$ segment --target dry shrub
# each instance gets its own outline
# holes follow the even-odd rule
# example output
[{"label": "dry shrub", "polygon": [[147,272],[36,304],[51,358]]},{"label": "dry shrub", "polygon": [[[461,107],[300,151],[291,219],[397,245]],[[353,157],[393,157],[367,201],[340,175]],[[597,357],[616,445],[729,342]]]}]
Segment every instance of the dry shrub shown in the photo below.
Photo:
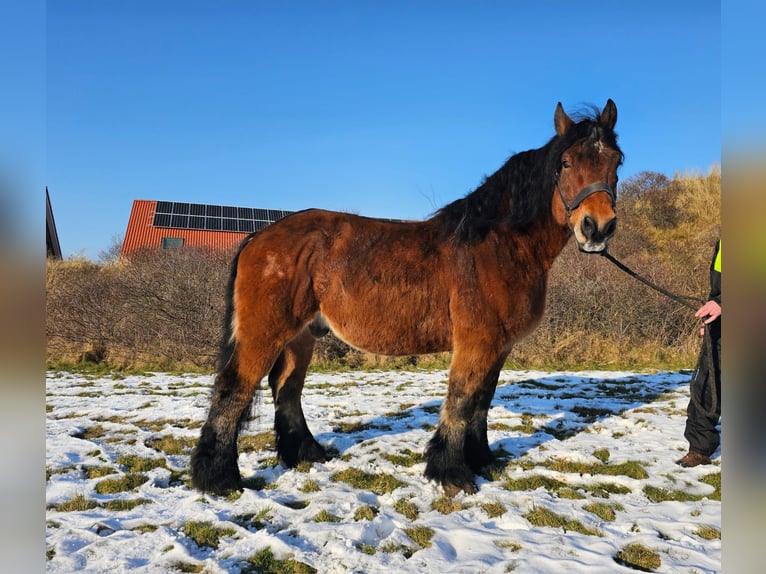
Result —
[{"label": "dry shrub", "polygon": [[[225,290],[232,253],[182,249],[146,252],[125,262],[98,265],[84,260],[48,261],[46,284],[48,355],[50,361],[87,360],[118,366],[213,369],[222,330]],[[550,276],[546,313],[537,329],[513,349],[510,366],[529,368],[635,367],[677,368],[693,366],[698,350],[697,321],[690,310],[654,292],[597,255],[582,254],[571,242],[554,264]],[[609,252],[649,280],[675,293],[705,298],[709,288],[709,262],[720,230],[721,172],[715,167],[706,175],[667,176],[647,171],[621,183],[618,202],[619,227]],[[317,342],[315,364],[356,367],[397,368],[420,366],[446,367],[449,358],[446,354],[391,359],[356,351],[330,335]]]}]

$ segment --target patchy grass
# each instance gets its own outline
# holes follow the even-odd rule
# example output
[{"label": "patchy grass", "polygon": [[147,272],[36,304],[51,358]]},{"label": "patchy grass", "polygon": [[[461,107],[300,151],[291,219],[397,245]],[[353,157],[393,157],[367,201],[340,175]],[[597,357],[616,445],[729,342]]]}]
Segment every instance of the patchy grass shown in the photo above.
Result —
[{"label": "patchy grass", "polygon": [[196,439],[188,438],[180,438],[170,435],[166,435],[162,437],[149,439],[144,442],[145,446],[157,451],[170,455],[190,454],[193,447],[196,443]]},{"label": "patchy grass", "polygon": [[556,479],[541,475],[532,475],[530,476],[524,476],[520,478],[514,478],[508,477],[502,485],[506,490],[513,491],[533,491],[542,488],[549,491],[556,492],[564,488],[570,488],[567,484]]},{"label": "patchy grass", "polygon": [[572,461],[560,458],[555,459],[550,459],[544,463],[547,468],[565,473],[572,473],[594,475],[625,476],[636,479],[645,479],[649,477],[648,473],[638,461],[628,461],[617,464],[591,464]]},{"label": "patchy grass", "polygon": [[311,519],[315,522],[323,522],[336,523],[341,521],[341,519],[330,512],[325,508],[318,513]]},{"label": "patchy grass", "polygon": [[441,513],[446,515],[465,509],[462,503],[447,496],[443,496],[433,501],[431,508]]},{"label": "patchy grass", "polygon": [[106,479],[101,481],[95,485],[95,491],[99,494],[114,494],[134,490],[149,480],[147,475],[131,473],[118,478],[110,479]]},{"label": "patchy grass", "polygon": [[184,573],[188,573],[193,574],[202,573],[205,568],[203,564],[196,564],[187,562],[179,561],[175,561],[170,566],[172,570]]},{"label": "patchy grass", "polygon": [[582,534],[596,536],[602,536],[597,530],[587,527],[579,521],[562,516],[551,511],[543,507],[535,507],[534,509],[523,515],[523,517],[535,526],[542,527],[547,527],[562,528],[566,534],[567,531],[574,531]]},{"label": "patchy grass", "polygon": [[394,510],[407,518],[412,521],[418,518],[420,512],[416,504],[408,500],[402,499],[398,499],[394,504]]},{"label": "patchy grass", "polygon": [[111,466],[102,465],[104,466],[83,466],[82,470],[86,478],[90,479],[101,478],[108,475],[117,474],[119,470]]},{"label": "patchy grass", "polygon": [[610,457],[610,453],[608,449],[604,448],[603,449],[599,449],[593,452],[593,456],[605,464],[607,463]]},{"label": "patchy grass", "polygon": [[250,557],[247,561],[247,565],[241,570],[242,574],[314,574],[318,571],[309,565],[292,559],[279,560],[274,556],[270,547],[267,547]]},{"label": "patchy grass", "polygon": [[380,495],[393,492],[396,489],[407,485],[404,482],[391,475],[383,473],[375,474],[369,473],[353,468],[349,468],[333,475],[331,480],[348,483],[355,488],[369,490],[376,494]]},{"label": "patchy grass", "polygon": [[70,500],[51,506],[60,512],[77,512],[90,510],[99,506],[97,502],[88,498],[82,494],[78,494]]},{"label": "patchy grass", "polygon": [[430,547],[431,545],[431,540],[434,534],[434,530],[424,526],[414,526],[409,528],[404,528],[404,532],[417,544],[418,550]]},{"label": "patchy grass", "polygon": [[377,550],[375,546],[368,544],[363,543],[359,543],[355,545],[359,551],[367,555],[375,555]]},{"label": "patchy grass", "polygon": [[370,521],[374,519],[379,513],[379,509],[369,505],[365,505],[360,507],[355,511],[354,518],[355,521],[367,520]]},{"label": "patchy grass", "polygon": [[617,563],[627,567],[647,572],[652,572],[661,566],[661,560],[659,554],[642,544],[634,543],[628,545],[622,549],[615,555],[614,559]]},{"label": "patchy grass", "polygon": [[250,513],[237,516],[234,518],[234,522],[244,528],[249,529],[260,530],[266,527],[272,521],[271,507],[266,507],[255,513]]},{"label": "patchy grass", "polygon": [[496,501],[482,503],[480,506],[485,513],[491,518],[501,517],[507,510],[506,506],[498,500],[494,500]]},{"label": "patchy grass", "polygon": [[421,453],[411,451],[410,449],[404,449],[398,454],[383,454],[382,457],[387,460],[398,466],[411,467],[423,461]]},{"label": "patchy grass", "polygon": [[246,435],[238,437],[238,450],[241,453],[258,452],[276,449],[276,443],[275,436],[273,431],[266,431],[255,435]]},{"label": "patchy grass", "polygon": [[153,501],[147,498],[138,498],[136,499],[129,499],[125,500],[121,499],[110,500],[102,505],[104,509],[115,511],[128,511],[145,504],[151,504]]},{"label": "patchy grass", "polygon": [[318,492],[321,490],[318,484],[310,479],[304,482],[302,486],[298,488],[299,491],[307,494],[312,493]]},{"label": "patchy grass", "polygon": [[117,464],[123,466],[127,472],[134,473],[146,472],[158,468],[167,468],[167,460],[163,457],[159,458],[143,457],[136,455],[120,455],[117,460]]},{"label": "patchy grass", "polygon": [[704,525],[695,530],[694,534],[704,539],[709,540],[721,539],[721,531],[717,528],[708,525]]},{"label": "patchy grass", "polygon": [[681,490],[673,490],[647,485],[642,490],[649,500],[656,503],[666,501],[670,501],[691,502],[705,499],[721,501],[721,473],[708,474],[699,481],[714,487],[714,493],[702,495],[694,494]]},{"label": "patchy grass", "polygon": [[182,532],[200,547],[208,547],[217,549],[221,538],[225,536],[232,536],[237,532],[232,528],[217,527],[208,521],[189,521],[183,527]]},{"label": "patchy grass", "polygon": [[595,502],[584,505],[583,509],[596,515],[605,521],[612,522],[616,520],[615,506],[600,502]]}]

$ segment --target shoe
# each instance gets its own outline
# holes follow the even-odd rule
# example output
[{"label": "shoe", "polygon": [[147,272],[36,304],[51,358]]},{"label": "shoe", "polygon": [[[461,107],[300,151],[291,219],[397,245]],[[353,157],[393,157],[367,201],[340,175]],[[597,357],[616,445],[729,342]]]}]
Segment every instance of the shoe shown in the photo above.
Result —
[{"label": "shoe", "polygon": [[686,468],[690,468],[695,467],[699,465],[707,465],[711,464],[711,459],[707,456],[692,450],[690,450],[685,456],[675,462],[679,465]]}]

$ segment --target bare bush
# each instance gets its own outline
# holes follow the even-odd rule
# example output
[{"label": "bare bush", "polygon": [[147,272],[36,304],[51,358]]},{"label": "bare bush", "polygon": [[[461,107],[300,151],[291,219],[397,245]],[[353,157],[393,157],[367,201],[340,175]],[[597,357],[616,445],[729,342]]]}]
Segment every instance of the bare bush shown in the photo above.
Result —
[{"label": "bare bush", "polygon": [[[48,262],[46,285],[48,356],[53,361],[87,359],[119,366],[163,366],[213,368],[222,332],[226,285],[232,253],[181,249],[147,252],[126,261],[98,265],[84,260]],[[660,295],[614,267],[605,258],[581,253],[570,243],[551,269],[546,312],[537,330],[517,345],[510,358],[523,367],[648,366],[653,365],[692,366],[699,346],[695,318],[690,310]],[[708,266],[719,231],[721,172],[715,168],[706,176],[667,177],[647,171],[622,184],[618,206],[619,229],[609,251],[647,279],[673,292],[703,299],[708,293]],[[444,365],[444,356],[400,358],[392,361],[357,351],[330,335],[317,342],[315,363],[382,366]]]}]

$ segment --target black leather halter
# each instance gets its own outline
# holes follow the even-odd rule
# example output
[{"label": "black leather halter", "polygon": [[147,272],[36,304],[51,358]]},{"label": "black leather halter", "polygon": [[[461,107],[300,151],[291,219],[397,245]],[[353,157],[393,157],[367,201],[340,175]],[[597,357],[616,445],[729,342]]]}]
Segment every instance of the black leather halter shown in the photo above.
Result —
[{"label": "black leather halter", "polygon": [[563,204],[566,210],[567,218],[570,219],[572,210],[576,209],[586,198],[593,194],[600,192],[605,192],[610,196],[613,210],[616,206],[616,194],[613,188],[607,182],[595,182],[583,187],[570,204],[565,198],[559,183],[559,172],[555,173],[555,184]]}]

